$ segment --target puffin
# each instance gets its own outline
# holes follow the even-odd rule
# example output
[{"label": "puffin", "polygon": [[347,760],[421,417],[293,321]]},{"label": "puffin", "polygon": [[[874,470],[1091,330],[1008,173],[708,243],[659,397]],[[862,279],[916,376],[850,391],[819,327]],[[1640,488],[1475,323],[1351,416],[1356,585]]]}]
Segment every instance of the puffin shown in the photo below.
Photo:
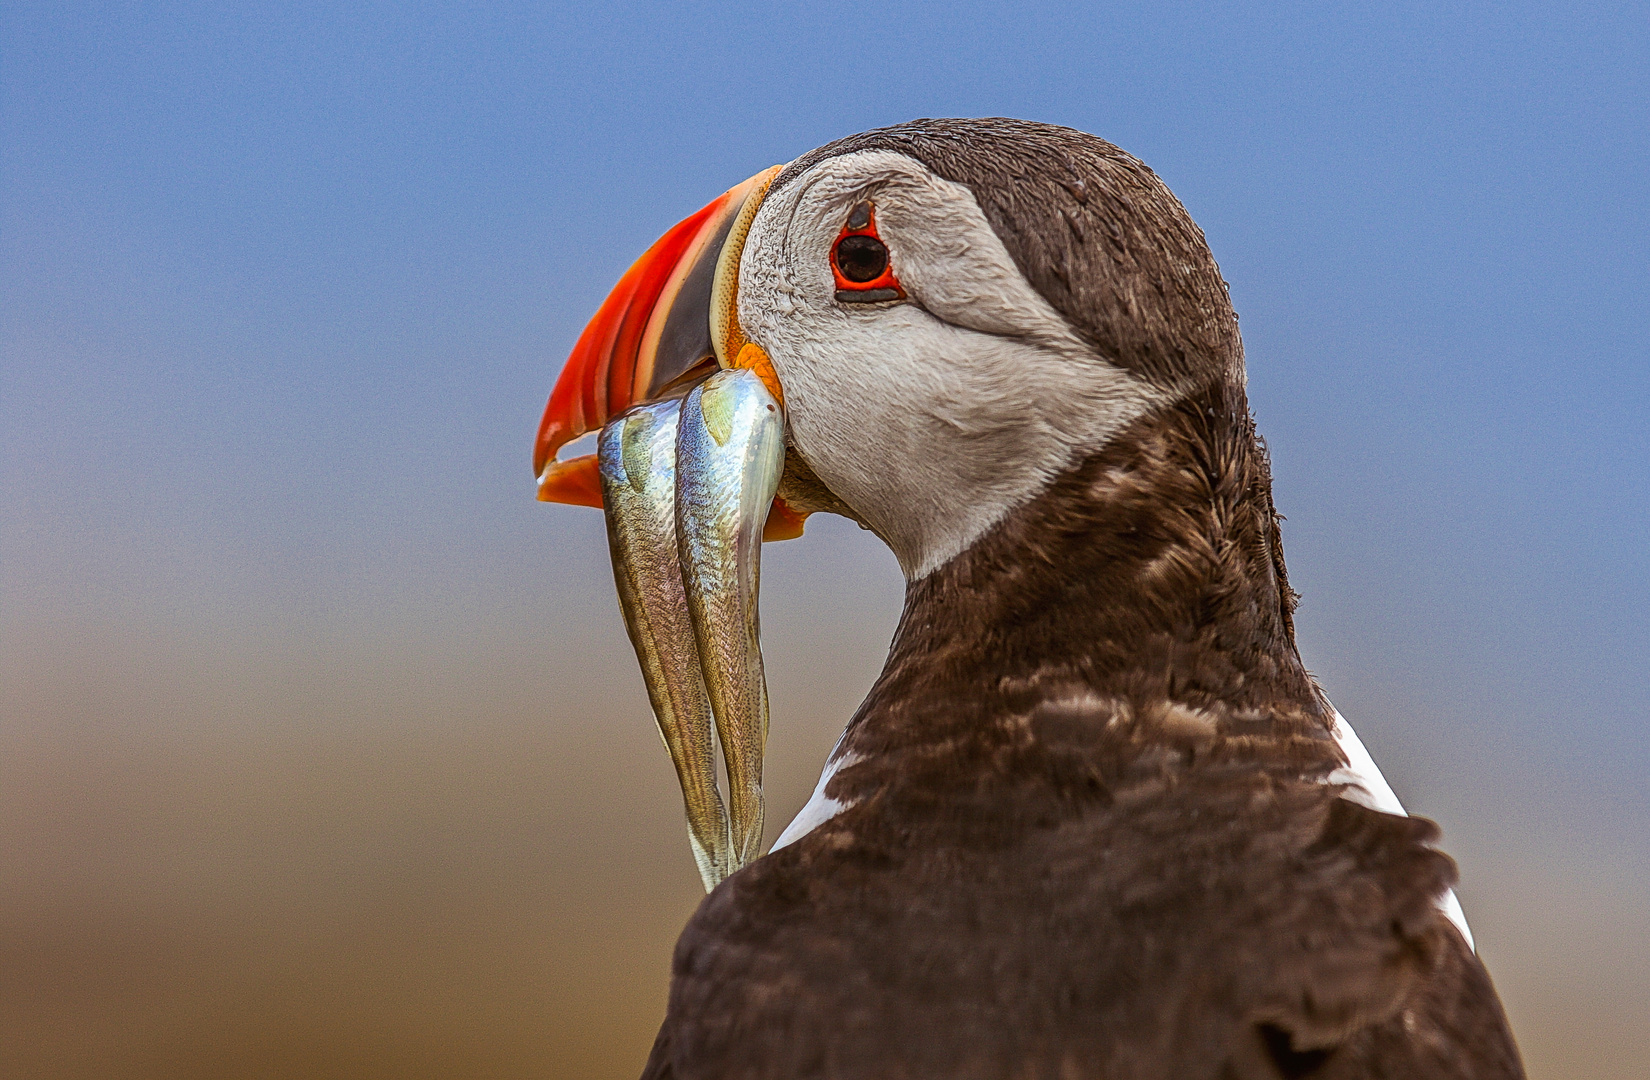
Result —
[{"label": "puffin", "polygon": [[[666,233],[625,275],[581,336],[551,395],[534,452],[540,499],[606,508],[621,592],[660,726],[677,764],[707,892],[674,948],[667,1012],[642,1075],[649,1080],[1015,1080],[1508,1079],[1525,1075],[1508,1022],[1452,891],[1458,873],[1433,822],[1406,814],[1358,738],[1301,662],[1266,445],[1251,416],[1237,315],[1204,234],[1151,168],[1098,136],[1046,123],[990,118],[917,120],[840,139],[749,179]],[[906,579],[905,603],[883,669],[830,755],[812,797],[767,853],[756,851],[766,701],[726,690],[761,685],[738,641],[757,641],[753,590],[761,542],[797,536],[811,513],[848,516],[890,547]],[[700,465],[691,446],[732,448],[739,540],[693,541]],[[654,598],[638,606],[620,554],[625,543],[663,550]],[[622,499],[657,489],[663,540],[640,540]],[[697,543],[743,569],[708,581]],[[559,460],[563,446],[600,430],[602,453]],[[655,693],[673,662],[701,669]],[[732,589],[746,607],[713,608]]]}]

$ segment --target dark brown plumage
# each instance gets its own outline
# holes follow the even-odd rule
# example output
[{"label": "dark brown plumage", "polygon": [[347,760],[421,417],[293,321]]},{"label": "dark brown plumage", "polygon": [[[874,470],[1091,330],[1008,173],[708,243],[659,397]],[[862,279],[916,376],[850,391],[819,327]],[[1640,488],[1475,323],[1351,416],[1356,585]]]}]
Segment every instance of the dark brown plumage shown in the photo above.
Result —
[{"label": "dark brown plumage", "polygon": [[1186,387],[1186,379],[1241,367],[1241,340],[1225,285],[1202,232],[1151,168],[1112,144],[1075,129],[1008,118],[922,119],[851,136],[809,152],[790,164],[774,183],[775,191],[825,158],[866,150],[891,150],[913,157],[938,176],[968,187],[1023,276],[1102,356],[1135,373],[1164,385]]},{"label": "dark brown plumage", "polygon": [[849,809],[723,883],[697,911],[676,948],[669,1010],[645,1074],[652,1078],[1251,1078],[1517,1078],[1523,1071],[1488,974],[1435,903],[1456,875],[1430,821],[1372,812],[1323,781],[1344,761],[1331,735],[1332,714],[1297,655],[1269,471],[1241,385],[1241,348],[1224,286],[1198,230],[1147,169],[1108,144],[1076,132],[1004,121],[924,121],[839,142],[797,162],[873,146],[901,150],[973,189],[1023,273],[1106,356],[1184,395],[1097,449],[949,563],[912,585],[886,667],[843,739],[851,760],[827,789]]}]

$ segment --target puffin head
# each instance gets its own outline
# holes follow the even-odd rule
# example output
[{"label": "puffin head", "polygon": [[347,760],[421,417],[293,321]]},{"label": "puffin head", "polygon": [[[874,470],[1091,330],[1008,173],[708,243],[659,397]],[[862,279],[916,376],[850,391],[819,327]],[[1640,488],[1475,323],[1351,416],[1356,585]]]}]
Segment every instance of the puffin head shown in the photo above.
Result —
[{"label": "puffin head", "polygon": [[[659,432],[709,430],[726,447],[734,399],[760,402],[741,416],[779,416],[772,439],[751,439],[726,504],[764,515],[768,540],[799,535],[806,515],[827,510],[854,518],[889,544],[910,583],[924,582],[1141,419],[1224,386],[1242,398],[1242,347],[1227,290],[1201,232],[1161,181],[1141,162],[1097,137],[1063,127],[1006,119],[917,120],[839,140],[749,179],[669,231],[625,275],[586,329],[552,393],[535,450],[540,499],[606,507],[621,599],[661,729],[675,759],[707,888],[754,853],[749,836],[760,834],[760,751],[767,724],[754,605],[756,541],[740,572],[717,570],[717,544],[686,535],[698,528],[682,500],[703,499],[705,463]],[[732,842],[715,782],[709,715],[712,708],[729,772]],[[591,430],[603,429],[603,455],[556,461],[561,446]],[[749,596],[717,609],[712,593],[738,578]],[[751,463],[772,444],[774,485]],[[749,633],[731,644],[718,634],[742,620]],[[701,664],[705,693],[679,669]]]},{"label": "puffin head", "polygon": [[579,341],[547,408],[535,459],[541,499],[601,505],[593,458],[554,462],[558,447],[637,404],[672,395],[720,367],[754,367],[785,408],[786,473],[768,537],[796,534],[803,516],[821,510],[851,515],[890,545],[908,579],[919,579],[965,549],[1004,515],[1141,415],[1217,380],[1242,380],[1242,346],[1226,287],[1200,229],[1151,169],[1106,141],[1072,129],[1008,118],[920,120],[844,138],[744,182],[668,233],[626,275]]}]

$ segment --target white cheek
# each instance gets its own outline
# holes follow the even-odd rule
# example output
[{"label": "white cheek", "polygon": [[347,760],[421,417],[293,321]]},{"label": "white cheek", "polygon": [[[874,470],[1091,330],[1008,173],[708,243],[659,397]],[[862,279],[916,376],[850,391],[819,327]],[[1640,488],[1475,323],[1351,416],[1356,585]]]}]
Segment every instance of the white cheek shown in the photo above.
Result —
[{"label": "white cheek", "polygon": [[[821,479],[891,546],[909,579],[922,577],[961,551],[1085,452],[1103,445],[1116,431],[1168,395],[1095,356],[1020,275],[967,189],[933,177],[908,157],[873,151],[834,159],[780,191],[757,213],[741,263],[740,316],[747,334],[769,352],[783,386],[792,440]],[[838,303],[826,258],[849,204],[875,182],[880,226],[913,303],[867,306]]]},{"label": "white cheek", "polygon": [[837,333],[809,338],[789,335],[779,355],[807,358],[798,364],[775,360],[791,411],[793,440],[822,479],[892,546],[908,576],[918,577],[965,546],[1040,479],[1024,475],[1039,460],[1037,422],[1011,425],[993,421],[991,403],[969,393],[971,383],[983,383],[990,392],[1010,386],[1018,363],[1015,345],[954,330],[907,306],[873,322],[839,327]]}]

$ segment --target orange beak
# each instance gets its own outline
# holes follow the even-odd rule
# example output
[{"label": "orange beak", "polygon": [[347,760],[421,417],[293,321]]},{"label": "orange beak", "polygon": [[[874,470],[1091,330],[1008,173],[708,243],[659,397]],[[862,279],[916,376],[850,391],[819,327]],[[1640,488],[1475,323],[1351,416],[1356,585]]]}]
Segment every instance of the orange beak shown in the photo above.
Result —
[{"label": "orange beak", "polygon": [[[555,455],[566,443],[601,427],[633,406],[680,394],[721,367],[753,368],[782,403],[783,395],[766,353],[745,338],[737,320],[738,264],[749,225],[779,167],[774,167],[740,184],[672,228],[629,268],[583,331],[553,389],[538,432],[533,461],[541,501],[603,506],[595,454],[559,462]],[[802,518],[776,499],[764,536],[770,540],[800,535]]]}]

